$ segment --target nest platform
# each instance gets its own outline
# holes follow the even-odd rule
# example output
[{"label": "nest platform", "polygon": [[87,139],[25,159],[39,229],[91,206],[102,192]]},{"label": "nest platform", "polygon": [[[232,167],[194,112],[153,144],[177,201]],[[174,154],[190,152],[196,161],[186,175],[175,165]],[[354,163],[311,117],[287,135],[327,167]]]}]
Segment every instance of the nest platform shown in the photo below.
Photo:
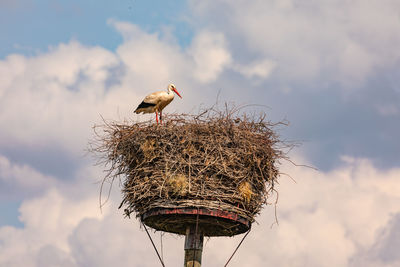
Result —
[{"label": "nest platform", "polygon": [[251,223],[249,220],[244,218],[233,212],[215,209],[201,208],[196,208],[193,207],[189,208],[177,208],[173,209],[159,208],[152,209],[142,215],[141,220],[148,226],[156,230],[161,231],[183,235],[185,235],[187,227],[191,225],[198,227],[198,231],[202,233],[205,236],[232,236],[246,232],[250,229]]},{"label": "nest platform", "polygon": [[279,174],[277,164],[286,155],[281,149],[289,147],[280,141],[273,127],[282,123],[273,123],[266,121],[264,114],[256,118],[237,114],[236,110],[220,112],[210,109],[195,115],[170,115],[165,118],[165,125],[157,125],[153,122],[129,123],[108,123],[94,128],[98,138],[92,145],[91,151],[101,156],[99,161],[109,167],[103,182],[113,182],[116,177],[121,178],[123,199],[121,204],[127,216],[133,213],[147,225],[157,230],[179,234],[184,234],[188,225],[197,224],[205,236],[230,236],[246,232],[274,190],[274,185]]}]

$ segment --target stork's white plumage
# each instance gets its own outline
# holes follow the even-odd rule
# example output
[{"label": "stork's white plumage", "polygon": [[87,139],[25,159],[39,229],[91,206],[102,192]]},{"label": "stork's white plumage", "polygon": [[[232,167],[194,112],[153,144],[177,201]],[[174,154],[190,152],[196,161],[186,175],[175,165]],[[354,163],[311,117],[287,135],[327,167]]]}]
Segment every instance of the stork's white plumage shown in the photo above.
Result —
[{"label": "stork's white plumage", "polygon": [[155,92],[146,96],[144,99],[138,106],[134,112],[137,114],[142,113],[155,113],[156,115],[156,119],[158,125],[159,120],[158,119],[158,113],[160,113],[160,121],[162,124],[162,111],[174,98],[174,91],[181,99],[182,97],[181,96],[176,89],[174,84],[169,84],[168,87],[167,91],[161,91]]}]

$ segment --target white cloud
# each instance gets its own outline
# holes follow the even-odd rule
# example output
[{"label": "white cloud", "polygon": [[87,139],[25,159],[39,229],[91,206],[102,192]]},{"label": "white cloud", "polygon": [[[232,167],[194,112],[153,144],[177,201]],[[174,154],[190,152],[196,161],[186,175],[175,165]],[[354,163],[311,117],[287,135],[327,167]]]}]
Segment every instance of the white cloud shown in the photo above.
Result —
[{"label": "white cloud", "polygon": [[380,105],[376,105],[376,108],[379,113],[384,116],[391,116],[399,114],[400,110],[399,109],[396,105],[392,104],[388,104],[384,105],[382,104]]},{"label": "white cloud", "polygon": [[[121,214],[110,214],[102,220],[94,219],[86,219],[81,222],[69,239],[69,242],[72,250],[71,254],[78,266],[103,266],[105,267],[113,265],[122,266],[155,266],[159,264],[156,254],[151,244],[144,231],[139,229],[139,225],[135,219],[123,219]],[[180,256],[183,248],[182,239],[178,239],[174,238],[170,239],[164,237],[164,254],[167,265],[179,265],[183,260]],[[152,234],[154,241],[160,251],[160,238],[159,233]]]},{"label": "white cloud", "polygon": [[371,72],[374,64],[373,59],[373,55],[370,55],[366,48],[360,44],[353,41],[348,41],[345,45],[344,49],[340,55],[340,61],[339,65],[340,75],[350,85],[356,85],[363,81]]},{"label": "white cloud", "polygon": [[85,218],[100,218],[101,216],[97,208],[97,197],[91,194],[77,198],[68,197],[59,191],[64,187],[60,186],[59,187],[50,189],[42,196],[31,199],[25,200],[20,208],[21,215],[20,220],[25,224],[22,229],[6,226],[0,228],[0,242],[1,246],[0,261],[0,266],[35,266],[39,256],[43,253],[43,247],[48,246],[53,246],[59,250],[61,254],[68,254],[70,250],[68,243],[68,237],[81,221]]},{"label": "white cloud", "polygon": [[0,191],[2,196],[5,199],[20,197],[24,195],[28,195],[35,194],[42,192],[56,184],[56,180],[54,177],[46,176],[27,165],[21,165],[15,164],[9,161],[9,159],[1,155],[0,156],[0,183],[1,187]]},{"label": "white cloud", "polygon": [[1,139],[0,144],[7,145],[11,142],[30,146],[35,145],[48,145],[56,143],[69,150],[75,150],[87,141],[82,139],[90,129],[90,122],[94,120],[103,109],[101,104],[106,94],[105,82],[109,74],[109,69],[115,67],[118,62],[113,54],[101,48],[96,47],[90,48],[85,47],[75,42],[67,44],[62,44],[47,53],[30,58],[17,55],[13,55],[0,62],[0,70],[7,79],[0,81],[0,87],[2,91],[0,99],[0,127],[3,129],[0,134]]},{"label": "white cloud", "polygon": [[[48,189],[45,193],[37,197],[25,200],[20,208],[20,219],[24,225],[22,229],[9,226],[0,227],[0,266],[108,266],[112,265],[121,266],[137,266],[143,260],[147,261],[142,266],[153,266],[158,263],[150,242],[135,220],[124,219],[121,212],[116,209],[118,205],[111,200],[104,208],[101,214],[98,204],[98,185],[91,185],[91,190],[82,191],[80,187],[89,188],[85,180],[77,180],[72,184],[60,184],[56,187]],[[177,257],[173,249],[168,249],[166,246],[182,242],[177,239],[166,241],[165,251],[172,251],[172,255],[165,255],[167,260],[178,261]],[[155,234],[154,238],[158,242],[159,237]],[[113,197],[117,201],[121,199],[118,197]]]},{"label": "white cloud", "polygon": [[150,84],[150,87],[156,88],[161,82],[164,84],[171,82],[171,77],[181,80],[189,80],[193,83],[208,83],[216,80],[223,70],[229,66],[232,60],[224,35],[218,32],[202,31],[196,34],[189,47],[183,51],[181,47],[169,37],[162,38],[159,33],[150,34],[142,31],[138,26],[129,23],[110,20],[109,23],[115,27],[124,36],[124,43],[117,49],[117,53],[121,59],[128,68],[130,80],[135,81],[134,85]]},{"label": "white cloud", "polygon": [[353,266],[363,266],[370,267],[377,266],[394,267],[400,265],[400,256],[398,252],[398,249],[400,245],[400,213],[397,213],[392,217],[387,226],[383,228],[379,231],[374,245],[369,248],[362,250],[353,257],[352,262]]},{"label": "white cloud", "polygon": [[272,59],[277,65],[274,74],[284,82],[312,82],[319,79],[335,83],[339,82],[347,88],[352,88],[363,85],[367,78],[374,74],[383,66],[394,68],[400,57],[399,47],[400,43],[400,23],[398,16],[400,5],[398,1],[388,0],[358,1],[310,1],[306,2],[296,0],[274,1],[218,1],[190,1],[193,13],[198,20],[199,27],[205,27],[226,33],[227,40],[235,44],[232,53],[233,57],[262,57]]},{"label": "white cloud", "polygon": [[194,77],[201,82],[208,82],[215,81],[221,72],[231,63],[232,59],[229,50],[228,52],[226,41],[221,33],[217,33],[209,32],[204,31],[199,33],[194,39],[190,48],[189,51],[190,56],[193,57],[194,63],[195,63],[193,71],[194,73]]},{"label": "white cloud", "polygon": [[[356,264],[355,258],[367,257],[370,249],[382,243],[379,237],[382,228],[391,227],[391,215],[400,212],[400,193],[398,182],[400,175],[400,169],[395,169],[388,171],[380,171],[373,167],[368,160],[358,159],[345,163],[342,167],[327,173],[286,165],[283,171],[292,175],[296,179],[297,183],[285,176],[281,177],[279,187],[279,201],[278,206],[279,226],[269,227],[273,221],[273,211],[271,207],[263,211],[263,215],[258,220],[261,225],[254,225],[253,229],[231,266],[366,266],[362,264]],[[207,262],[210,266],[219,266],[228,256],[238,242],[237,237],[235,242],[223,240],[212,240],[206,249],[209,256],[205,261],[214,261],[216,257],[220,262],[215,264]],[[382,256],[377,256],[376,266],[384,266]],[[392,263],[387,256],[388,264],[396,264],[398,259],[394,258]],[[228,245],[223,254],[219,248]],[[391,245],[396,245],[396,241],[391,240]]]},{"label": "white cloud", "polygon": [[235,66],[233,68],[246,77],[250,79],[255,78],[259,78],[264,79],[270,76],[271,73],[274,69],[276,65],[277,64],[273,61],[266,59],[265,60],[252,62],[251,64],[247,65],[242,65],[238,64]]},{"label": "white cloud", "polygon": [[177,77],[181,77],[186,64],[186,60],[182,54],[179,47],[174,43],[170,43],[160,38],[158,33],[150,34],[145,32],[135,25],[126,22],[110,21],[110,22],[116,29],[120,31],[124,38],[124,42],[117,48],[117,53],[122,62],[127,66],[127,74],[124,78],[124,82],[130,84],[133,88],[131,89],[146,92],[146,87],[155,88],[161,84],[165,84],[165,88],[172,78],[177,79]]}]

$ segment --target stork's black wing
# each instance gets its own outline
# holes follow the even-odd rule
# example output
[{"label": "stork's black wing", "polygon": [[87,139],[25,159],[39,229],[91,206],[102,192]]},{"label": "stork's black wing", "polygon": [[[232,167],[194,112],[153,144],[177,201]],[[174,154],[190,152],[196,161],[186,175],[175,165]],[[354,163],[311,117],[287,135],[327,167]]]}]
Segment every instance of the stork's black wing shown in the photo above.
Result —
[{"label": "stork's black wing", "polygon": [[138,106],[136,110],[135,111],[141,108],[153,107],[157,105],[153,103],[147,103],[143,101],[138,105]]}]

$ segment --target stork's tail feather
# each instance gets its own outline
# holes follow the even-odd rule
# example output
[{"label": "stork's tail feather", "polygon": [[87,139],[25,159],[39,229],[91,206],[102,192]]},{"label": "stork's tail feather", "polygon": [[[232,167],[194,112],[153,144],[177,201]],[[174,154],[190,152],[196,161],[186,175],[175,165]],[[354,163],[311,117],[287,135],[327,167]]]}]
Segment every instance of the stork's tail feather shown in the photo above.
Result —
[{"label": "stork's tail feather", "polygon": [[148,108],[149,107],[153,107],[157,105],[152,103],[147,103],[143,101],[138,105],[138,106],[134,112],[138,114],[139,113],[143,111],[142,109]]}]

